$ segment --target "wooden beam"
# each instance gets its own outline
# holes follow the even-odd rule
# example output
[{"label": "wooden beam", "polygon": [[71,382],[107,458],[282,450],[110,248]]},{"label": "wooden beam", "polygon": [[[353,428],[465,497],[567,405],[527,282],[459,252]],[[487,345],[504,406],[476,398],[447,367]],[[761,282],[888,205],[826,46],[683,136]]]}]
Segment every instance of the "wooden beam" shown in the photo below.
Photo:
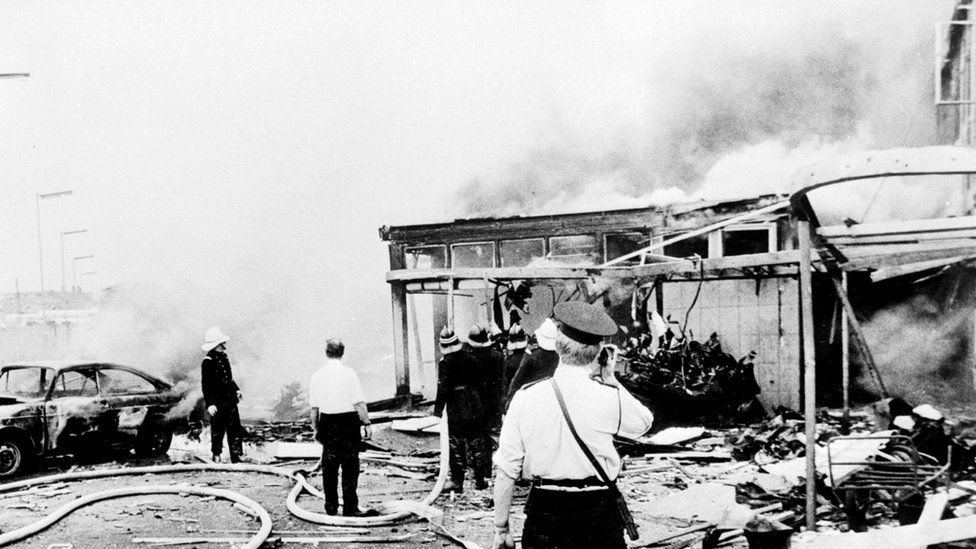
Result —
[{"label": "wooden beam", "polygon": [[840,248],[849,261],[839,266],[843,269],[849,271],[869,269],[879,269],[960,256],[962,257],[976,255],[976,241],[957,241],[891,245],[880,245],[857,247],[844,247]]},{"label": "wooden beam", "polygon": [[[848,314],[846,309],[841,308],[841,343],[842,365],[842,388],[843,410],[842,430],[845,435],[849,433],[850,423],[850,357],[849,352],[850,332]],[[848,287],[848,274],[845,272],[841,272],[841,286],[846,291]]]},{"label": "wooden beam", "polygon": [[897,221],[857,224],[849,226],[841,225],[822,226],[817,229],[817,233],[824,238],[830,239],[847,237],[853,239],[889,235],[921,235],[929,233],[939,234],[944,233],[952,234],[958,231],[976,230],[976,217],[970,216],[962,217],[927,219],[923,220]]},{"label": "wooden beam", "polygon": [[392,301],[394,346],[396,397],[409,397],[410,393],[409,364],[409,351],[408,334],[409,330],[407,316],[406,292],[403,284],[391,284]]},{"label": "wooden beam", "polygon": [[839,299],[847,314],[848,323],[853,337],[853,341],[879,389],[883,398],[888,398],[889,395],[878,370],[872,354],[865,338],[862,327],[856,316],[855,312],[847,294],[843,286],[838,279],[831,277],[833,283]]},{"label": "wooden beam", "polygon": [[871,273],[870,277],[873,282],[878,282],[927,270],[940,268],[976,259],[976,255],[972,256],[958,256],[942,259],[908,264],[895,267],[888,267],[877,270]]},{"label": "wooden beam", "polygon": [[812,282],[811,239],[809,221],[797,220],[796,225],[800,254],[800,301],[802,349],[804,393],[805,443],[806,450],[805,509],[806,526],[809,531],[816,531],[816,429],[816,370],[814,332]]},{"label": "wooden beam", "polygon": [[[435,269],[425,270],[407,269],[388,272],[386,277],[388,282],[414,282],[443,281],[449,279],[482,281],[485,277],[496,280],[548,279],[561,280],[587,279],[597,277],[622,279],[649,278],[679,274],[690,274],[698,277],[700,272],[699,262],[686,259],[641,265],[608,267],[598,266],[583,267],[579,266],[567,267],[526,267],[455,269]],[[706,259],[701,259],[701,267],[706,273],[719,273],[726,270],[796,265],[799,260],[799,252],[795,250]]]}]

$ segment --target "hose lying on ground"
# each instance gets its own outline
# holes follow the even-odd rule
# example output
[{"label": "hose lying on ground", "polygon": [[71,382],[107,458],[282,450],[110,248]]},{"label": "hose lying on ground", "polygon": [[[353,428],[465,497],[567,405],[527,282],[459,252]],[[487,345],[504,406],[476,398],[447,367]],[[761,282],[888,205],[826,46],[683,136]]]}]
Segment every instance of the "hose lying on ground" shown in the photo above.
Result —
[{"label": "hose lying on ground", "polygon": [[258,549],[270,535],[272,528],[272,520],[270,515],[263,507],[253,500],[237,493],[228,490],[193,486],[140,486],[142,487],[120,488],[90,494],[72,501],[62,506],[49,515],[33,523],[12,531],[0,535],[0,546],[19,541],[36,534],[51,526],[77,509],[98,501],[116,498],[153,494],[189,494],[201,496],[212,496],[230,500],[243,505],[255,513],[262,523],[258,531],[243,547],[247,549]]},{"label": "hose lying on ground", "polygon": [[[419,513],[437,499],[447,479],[449,450],[448,441],[447,414],[446,409],[440,422],[440,457],[438,478],[430,493],[421,502],[408,502],[396,501],[383,504],[384,514],[368,517],[355,517],[335,516],[308,511],[298,504],[297,499],[304,490],[322,500],[325,495],[308,482],[303,471],[256,464],[189,464],[120,468],[116,469],[57,474],[0,485],[0,493],[59,482],[121,476],[201,471],[248,472],[275,475],[291,479],[296,482],[288,496],[287,509],[297,517],[312,523],[336,526],[381,526],[397,522]],[[177,487],[151,487],[127,488],[102,492],[80,498],[60,508],[50,515],[25,527],[0,536],[0,546],[19,540],[42,531],[80,507],[105,499],[148,493],[194,493],[201,490],[214,490],[223,493],[219,496],[237,501],[257,510],[262,518],[262,532],[264,528],[264,515],[268,515],[267,529],[269,534],[271,530],[270,514],[254,501],[232,491],[189,486]],[[146,489],[169,489],[169,492],[140,492]],[[267,533],[261,541],[248,547],[258,547],[267,537]],[[19,532],[25,532],[15,538],[9,537]]]}]

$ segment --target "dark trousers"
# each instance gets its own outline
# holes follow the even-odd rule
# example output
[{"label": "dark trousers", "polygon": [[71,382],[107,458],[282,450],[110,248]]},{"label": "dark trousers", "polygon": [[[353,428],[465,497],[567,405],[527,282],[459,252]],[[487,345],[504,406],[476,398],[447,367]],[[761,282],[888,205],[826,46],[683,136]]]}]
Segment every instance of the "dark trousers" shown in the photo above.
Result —
[{"label": "dark trousers", "polygon": [[357,412],[338,414],[320,414],[318,424],[318,439],[323,448],[322,460],[323,482],[323,489],[325,496],[325,509],[327,514],[333,515],[337,513],[339,506],[338,493],[340,468],[343,505],[343,514],[350,515],[358,512],[358,503],[357,488],[360,469],[359,452],[361,443],[360,422]]},{"label": "dark trousers", "polygon": [[521,541],[523,549],[626,549],[623,524],[613,498],[609,490],[572,492],[540,489],[532,487],[526,506],[526,517]]},{"label": "dark trousers", "polygon": [[210,418],[211,434],[211,447],[213,455],[218,456],[222,453],[222,444],[225,433],[226,433],[231,462],[238,462],[243,452],[241,436],[242,430],[238,408],[236,404],[217,404],[217,413]]},{"label": "dark trousers", "polygon": [[466,470],[469,465],[473,468],[477,488],[483,488],[486,484],[486,480],[490,475],[491,469],[489,448],[489,440],[483,424],[479,422],[459,422],[449,427],[449,434],[450,454],[449,458],[451,479],[459,491],[463,489],[463,484]]}]

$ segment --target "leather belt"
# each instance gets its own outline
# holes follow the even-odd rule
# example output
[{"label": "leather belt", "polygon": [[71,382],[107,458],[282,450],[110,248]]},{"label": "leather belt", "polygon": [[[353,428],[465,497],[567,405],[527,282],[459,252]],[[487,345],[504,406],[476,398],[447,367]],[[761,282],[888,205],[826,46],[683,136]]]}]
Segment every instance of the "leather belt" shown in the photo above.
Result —
[{"label": "leather belt", "polygon": [[543,488],[548,487],[571,488],[606,488],[606,484],[598,478],[594,476],[590,476],[582,479],[544,479],[540,478],[532,480],[532,486]]}]

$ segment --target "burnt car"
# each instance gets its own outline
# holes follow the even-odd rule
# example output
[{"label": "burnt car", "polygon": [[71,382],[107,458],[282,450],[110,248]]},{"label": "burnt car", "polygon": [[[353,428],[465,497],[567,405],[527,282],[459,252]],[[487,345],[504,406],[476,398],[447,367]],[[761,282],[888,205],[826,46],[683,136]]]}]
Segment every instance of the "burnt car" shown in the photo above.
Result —
[{"label": "burnt car", "polygon": [[170,413],[183,397],[169,383],[135,368],[113,364],[58,361],[10,363],[0,368],[0,479],[15,475],[29,467],[40,457],[69,454],[76,456],[110,455],[116,452],[133,452],[138,456],[157,456],[166,453],[171,442],[174,423]]}]

